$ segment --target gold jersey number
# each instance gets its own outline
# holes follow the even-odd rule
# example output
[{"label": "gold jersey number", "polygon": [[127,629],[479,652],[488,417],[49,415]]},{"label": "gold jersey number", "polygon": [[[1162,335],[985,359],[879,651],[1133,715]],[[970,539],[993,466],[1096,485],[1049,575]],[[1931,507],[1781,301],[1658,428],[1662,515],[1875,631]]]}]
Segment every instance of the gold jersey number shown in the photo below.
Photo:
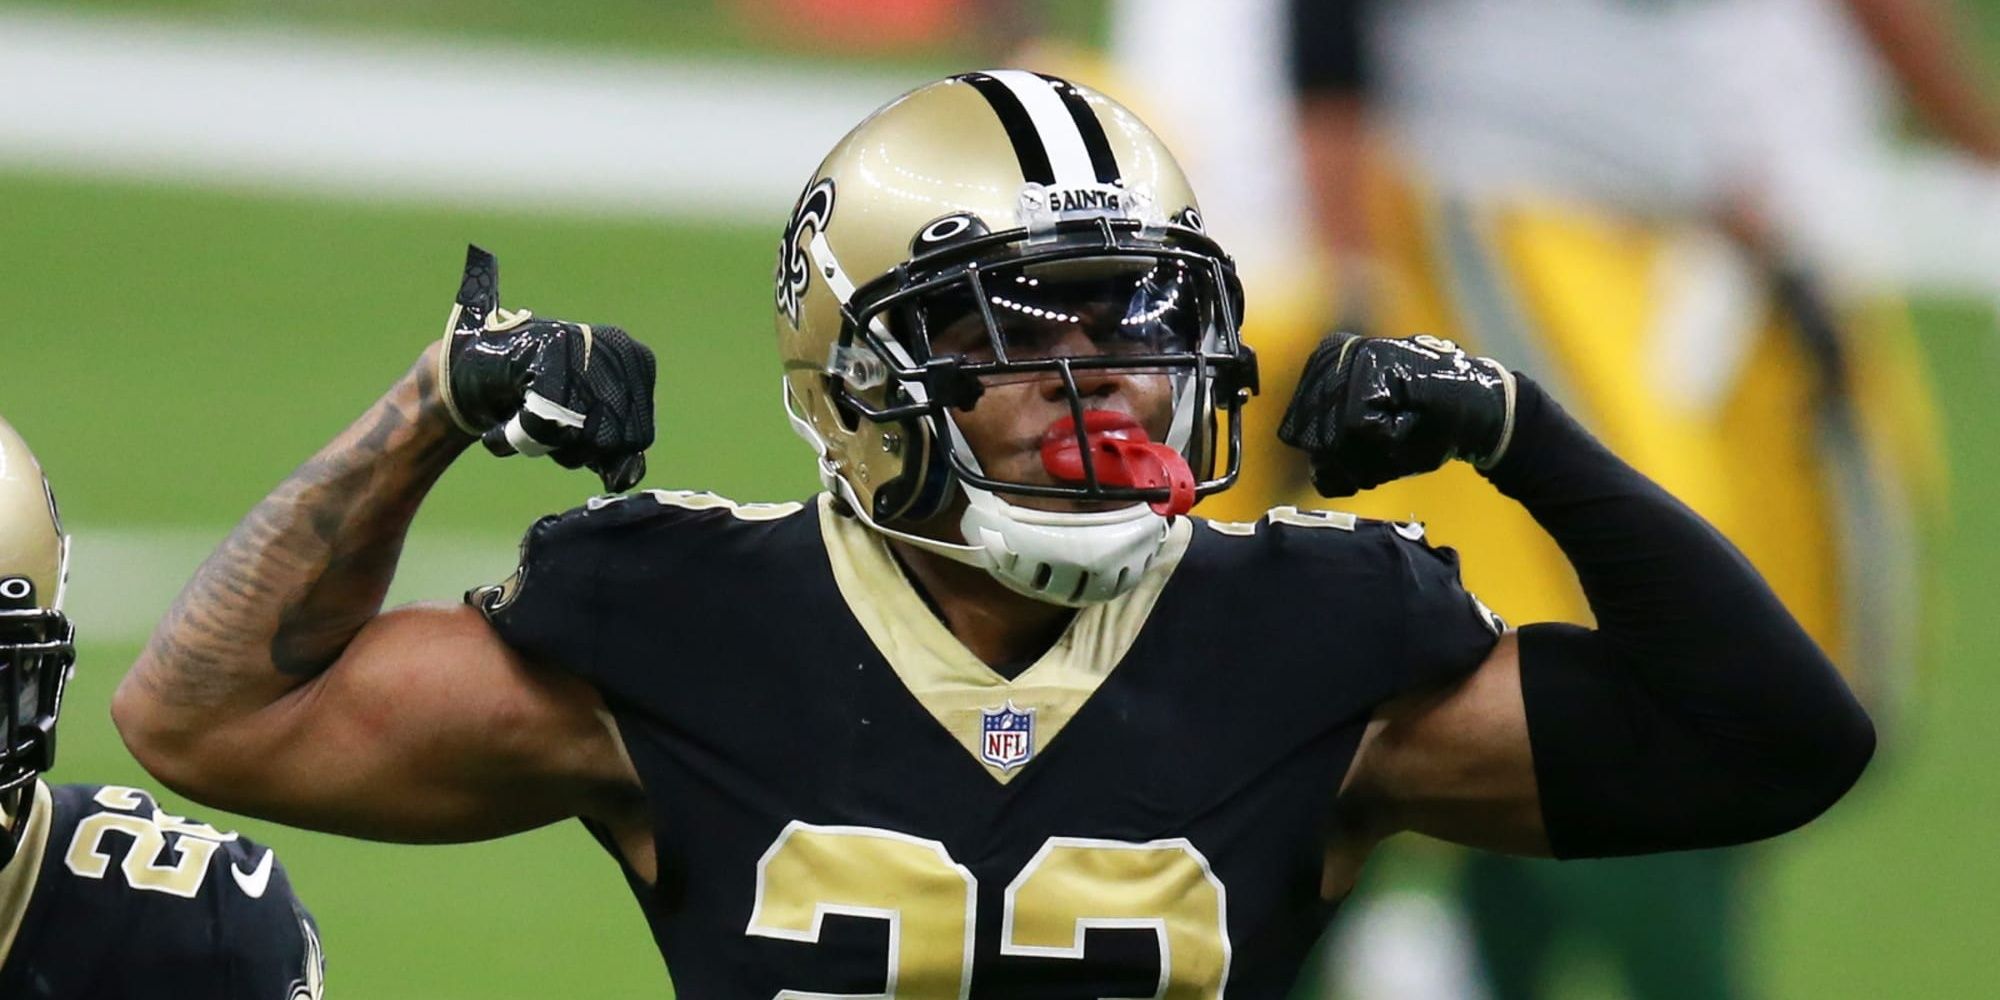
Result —
[{"label": "gold jersey number", "polygon": [[[746,934],[814,943],[828,914],[884,920],[889,929],[886,987],[876,1000],[968,997],[971,981],[978,880],[938,842],[877,828],[817,825],[794,821],[785,828],[757,864],[755,901]],[[1224,887],[1200,852],[1184,838],[1140,842],[1051,837],[1004,891],[1000,954],[1083,960],[1089,928],[1153,930],[1160,953],[1160,980],[1153,995],[1174,1000],[1220,1000],[1228,974],[1230,956]],[[774,1000],[861,1000],[863,995],[783,991]]]},{"label": "gold jersey number", "polygon": [[[132,840],[120,866],[125,881],[135,890],[159,892],[186,898],[196,897],[207,874],[210,859],[221,844],[238,839],[236,834],[162,812],[143,791],[119,786],[105,786],[94,795],[95,802],[109,811],[95,813],[79,821],[64,861],[71,872],[83,878],[105,879],[113,861],[103,842],[109,833],[121,833]],[[161,863],[170,833],[176,836],[173,861]]]}]

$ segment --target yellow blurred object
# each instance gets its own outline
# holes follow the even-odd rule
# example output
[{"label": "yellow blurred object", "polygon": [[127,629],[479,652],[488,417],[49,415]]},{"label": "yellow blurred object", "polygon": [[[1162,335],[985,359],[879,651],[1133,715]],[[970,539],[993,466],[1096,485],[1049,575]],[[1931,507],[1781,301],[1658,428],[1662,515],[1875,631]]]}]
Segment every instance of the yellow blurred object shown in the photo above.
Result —
[{"label": "yellow blurred object", "polygon": [[[1815,372],[1757,274],[1748,275],[1752,297],[1734,313],[1738,329],[1707,330],[1701,344],[1678,345],[1663,312],[1672,309],[1680,242],[1714,233],[1688,225],[1619,218],[1602,210],[1551,201],[1472,206],[1384,180],[1377,198],[1378,259],[1385,284],[1373,308],[1371,335],[1435,333],[1529,373],[1616,451],[1686,501],[1736,542],[1815,637],[1844,665],[1867,649],[1861,687],[1889,689],[1873,700],[1893,698],[1903,681],[1872,672],[1908,668],[1914,594],[1883,592],[1909,582],[1916,519],[1941,511],[1943,458],[1936,417],[1907,317],[1897,301],[1874,301],[1843,311],[1862,468],[1846,470],[1815,424]],[[1397,483],[1331,505],[1373,517],[1424,520],[1434,541],[1460,550],[1467,585],[1512,622],[1590,620],[1569,564],[1527,515],[1461,464]],[[1245,339],[1259,351],[1266,391],[1248,415],[1243,483],[1203,506],[1209,516],[1241,519],[1275,503],[1328,503],[1310,495],[1302,457],[1276,442],[1274,430],[1305,356],[1325,331],[1325,301],[1299,294],[1290,302],[1251,302]],[[1715,356],[1711,393],[1686,387],[1684,366],[1661,364],[1680,350]],[[1891,634],[1856,636],[1864,628]]]}]

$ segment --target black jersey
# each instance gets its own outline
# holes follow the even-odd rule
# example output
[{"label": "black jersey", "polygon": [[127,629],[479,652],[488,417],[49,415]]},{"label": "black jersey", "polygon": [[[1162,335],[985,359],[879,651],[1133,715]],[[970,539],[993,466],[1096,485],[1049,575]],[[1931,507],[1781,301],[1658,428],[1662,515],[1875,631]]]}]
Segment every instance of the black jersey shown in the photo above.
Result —
[{"label": "black jersey", "polygon": [[270,851],[234,834],[162,812],[148,793],[118,786],[39,785],[20,852],[0,877],[0,995],[8,1000],[122,1000],[128,998],[207,1000],[318,1000],[322,993],[323,959],[316,926],[291,889],[286,873]]},{"label": "black jersey", "polygon": [[1499,624],[1461,588],[1453,556],[1424,544],[1416,527],[1280,509],[1253,525],[1177,519],[1166,551],[1131,594],[1080,611],[1053,649],[1009,681],[960,646],[901,575],[882,539],[829,504],[737,505],[709,495],[659,492],[606,500],[535,525],[515,578],[471,594],[506,640],[533,658],[590,680],[613,712],[651,807],[659,870],[654,885],[632,881],[681,996],[764,1000],[781,992],[939,997],[1220,996],[1281,997],[1331,910],[1320,890],[1339,786],[1373,709],[1398,693],[1465,674],[1491,650]]}]

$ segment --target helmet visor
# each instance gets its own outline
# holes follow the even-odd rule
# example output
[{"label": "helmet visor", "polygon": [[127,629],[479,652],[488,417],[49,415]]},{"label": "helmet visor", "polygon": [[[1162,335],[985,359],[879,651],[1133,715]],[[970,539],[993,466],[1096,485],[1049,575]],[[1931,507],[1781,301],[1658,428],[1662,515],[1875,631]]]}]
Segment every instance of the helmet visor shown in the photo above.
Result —
[{"label": "helmet visor", "polygon": [[945,284],[907,303],[898,333],[917,359],[954,357],[985,381],[1054,370],[1053,365],[1035,365],[1025,372],[1010,366],[1061,359],[1085,362],[1084,367],[1167,361],[1192,362],[1205,345],[1213,345],[1222,326],[1221,291],[1213,269],[1183,257],[1121,254],[996,264],[982,270],[977,276]]},{"label": "helmet visor", "polygon": [[[943,361],[983,388],[952,402],[938,415],[956,474],[975,485],[1020,496],[1091,502],[1159,500],[1170,509],[1184,509],[1198,489],[1220,486],[1210,478],[1216,456],[1213,415],[1218,371],[1239,361],[1222,273],[1213,260],[1184,254],[1102,250],[991,263],[930,284],[897,304],[893,326],[900,345],[917,365]],[[1042,383],[1042,389],[1023,392],[1022,383]]]},{"label": "helmet visor", "polygon": [[1240,463],[1241,407],[1257,386],[1255,357],[1236,335],[1242,295],[1227,257],[1197,232],[1159,231],[1095,220],[1041,240],[997,234],[991,242],[913,260],[858,289],[824,370],[842,406],[878,424],[922,420],[945,460],[926,466],[986,491],[1087,505],[1144,501],[1177,510],[1234,482]]},{"label": "helmet visor", "polygon": [[38,609],[0,609],[0,702],[4,702],[0,716],[0,791],[16,788],[53,764],[53,731],[63,692],[74,657],[73,630],[67,618],[57,611]]}]

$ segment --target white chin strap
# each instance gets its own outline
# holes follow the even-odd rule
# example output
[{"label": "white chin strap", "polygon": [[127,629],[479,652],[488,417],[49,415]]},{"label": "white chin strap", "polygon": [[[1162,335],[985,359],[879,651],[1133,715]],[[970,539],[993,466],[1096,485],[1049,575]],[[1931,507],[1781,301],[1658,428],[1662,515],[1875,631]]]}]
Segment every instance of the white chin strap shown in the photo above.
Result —
[{"label": "white chin strap", "polygon": [[1010,504],[993,493],[960,482],[969,502],[960,527],[971,548],[985,556],[980,563],[999,581],[1016,592],[1050,603],[1078,607],[1105,602],[1132,590],[1164,548],[1169,535],[1169,521],[1143,503],[1097,512],[1066,512],[1046,511]]},{"label": "white chin strap", "polygon": [[1076,608],[1109,601],[1133,589],[1165,548],[1171,523],[1144,503],[1098,512],[1043,511],[1011,504],[989,491],[958,482],[969,502],[959,525],[968,544],[953,544],[880,525],[829,459],[826,446],[809,422],[795,412],[788,391],[783,399],[794,431],[816,448],[822,485],[844,501],[864,525],[880,534],[967,565],[982,567],[1008,588],[1034,599]]}]

